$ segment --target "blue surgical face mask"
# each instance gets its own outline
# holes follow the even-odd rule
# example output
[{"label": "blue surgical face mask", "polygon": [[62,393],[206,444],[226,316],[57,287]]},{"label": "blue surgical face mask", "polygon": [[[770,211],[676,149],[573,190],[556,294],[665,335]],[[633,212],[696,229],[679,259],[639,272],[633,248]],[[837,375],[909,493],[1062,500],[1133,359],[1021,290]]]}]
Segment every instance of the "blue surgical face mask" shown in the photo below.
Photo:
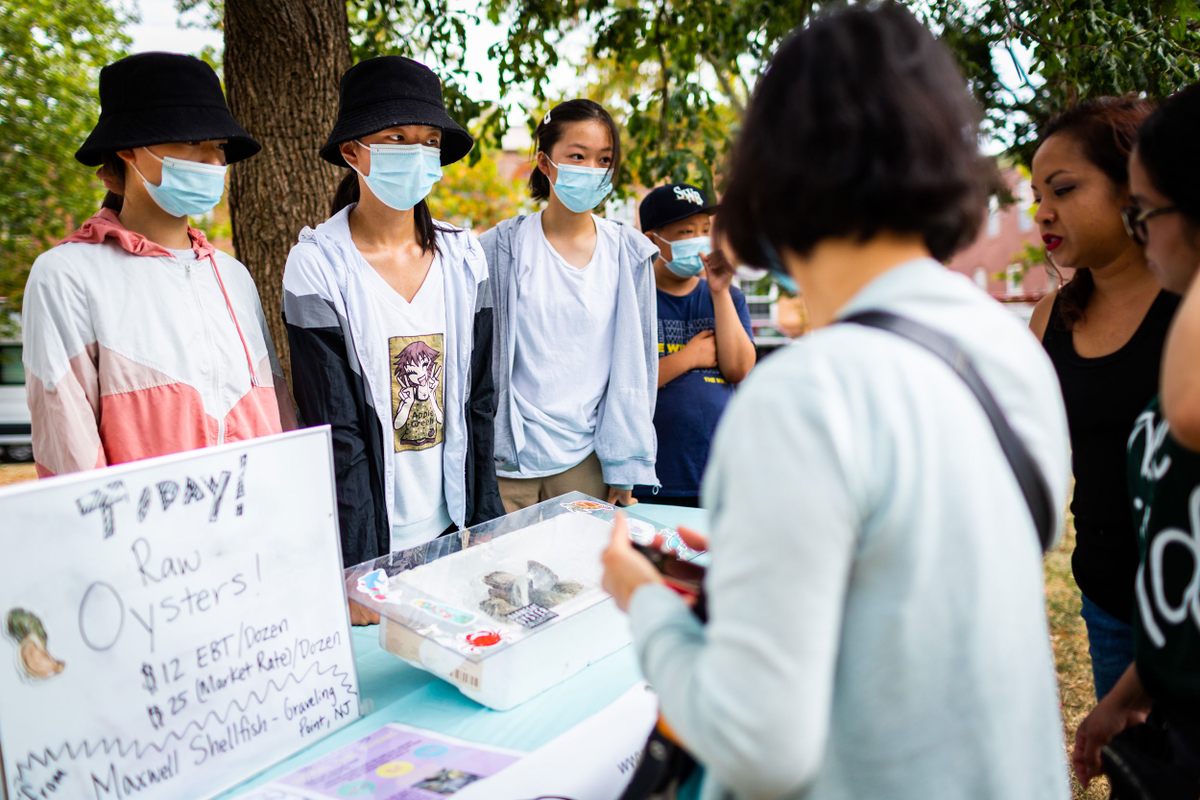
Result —
[{"label": "blue surgical face mask", "polygon": [[362,175],[371,191],[382,203],[395,210],[406,211],[414,207],[429,194],[433,186],[442,176],[440,149],[419,144],[404,145],[398,144],[376,144],[366,145],[355,140],[359,146],[369,150],[371,157],[370,175]]},{"label": "blue surgical face mask", "polygon": [[670,241],[669,243],[673,260],[666,262],[667,268],[674,274],[681,278],[690,278],[699,275],[703,269],[702,255],[708,255],[711,251],[711,241],[709,236],[702,236]]},{"label": "blue surgical face mask", "polygon": [[134,165],[134,170],[142,180],[148,194],[165,212],[175,217],[185,217],[205,214],[215,207],[223,195],[227,166],[202,163],[170,157],[159,157],[147,148],[143,148],[153,157],[162,163],[162,174],[160,182],[157,186],[149,182]]},{"label": "blue surgical face mask", "polygon": [[790,294],[799,296],[800,292],[798,286],[782,262],[776,249],[764,236],[759,236],[760,248],[768,261],[767,266],[777,284]]},{"label": "blue surgical face mask", "polygon": [[558,173],[553,185],[554,191],[566,208],[575,213],[587,212],[597,207],[612,190],[610,171],[604,168],[596,168],[571,165],[558,165],[547,157],[547,161],[558,169]]}]

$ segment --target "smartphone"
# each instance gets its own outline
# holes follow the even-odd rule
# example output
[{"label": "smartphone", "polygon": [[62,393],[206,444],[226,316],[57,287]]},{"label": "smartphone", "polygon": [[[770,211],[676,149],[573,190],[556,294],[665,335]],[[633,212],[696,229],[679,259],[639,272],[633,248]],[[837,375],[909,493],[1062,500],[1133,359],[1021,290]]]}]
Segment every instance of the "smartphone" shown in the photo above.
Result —
[{"label": "smartphone", "polygon": [[706,570],[702,565],[680,559],[673,553],[648,545],[633,542],[633,546],[651,562],[671,585],[678,589],[693,595],[700,595]]}]

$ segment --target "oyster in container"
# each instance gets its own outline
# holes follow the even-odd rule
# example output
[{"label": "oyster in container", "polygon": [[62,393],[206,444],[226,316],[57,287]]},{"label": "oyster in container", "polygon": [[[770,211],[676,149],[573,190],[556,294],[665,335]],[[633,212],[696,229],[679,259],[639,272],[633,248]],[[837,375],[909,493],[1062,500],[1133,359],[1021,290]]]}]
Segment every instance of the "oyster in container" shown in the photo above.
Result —
[{"label": "oyster in container", "polygon": [[[348,597],[380,613],[380,643],[386,651],[453,684],[465,695],[493,709],[507,710],[550,688],[631,642],[628,620],[600,585],[602,572],[600,557],[610,538],[614,507],[575,491],[457,533],[346,570]],[[652,529],[651,524],[638,519],[634,527]]]}]

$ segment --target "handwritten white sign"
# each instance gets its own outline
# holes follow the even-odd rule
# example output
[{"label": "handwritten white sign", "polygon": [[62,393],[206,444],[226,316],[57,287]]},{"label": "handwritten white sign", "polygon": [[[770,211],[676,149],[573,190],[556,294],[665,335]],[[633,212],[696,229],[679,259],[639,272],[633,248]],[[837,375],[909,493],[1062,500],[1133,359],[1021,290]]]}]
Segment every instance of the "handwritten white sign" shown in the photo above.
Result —
[{"label": "handwritten white sign", "polygon": [[0,755],[9,798],[165,799],[210,797],[358,717],[358,691],[343,588],[328,429],[323,427],[13,487],[0,492]]}]

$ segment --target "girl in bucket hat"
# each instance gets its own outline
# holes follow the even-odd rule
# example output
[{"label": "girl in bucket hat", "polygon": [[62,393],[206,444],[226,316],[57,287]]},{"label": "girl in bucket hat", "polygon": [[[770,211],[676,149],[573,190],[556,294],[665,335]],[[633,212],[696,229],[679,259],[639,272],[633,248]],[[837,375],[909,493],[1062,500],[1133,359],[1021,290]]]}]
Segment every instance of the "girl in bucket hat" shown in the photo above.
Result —
[{"label": "girl in bucket hat", "polygon": [[438,78],[430,69],[408,58],[387,55],[357,63],[342,77],[338,118],[320,154],[326,160],[348,170],[333,200],[333,216],[314,229],[304,228],[288,259],[284,276],[284,302],[298,406],[304,423],[332,425],[343,559],[348,566],[429,541],[450,528],[472,526],[502,513],[492,463],[491,298],[482,250],[474,234],[433,220],[425,199],[441,175],[441,166],[461,160],[474,144],[469,134],[446,114]]},{"label": "girl in bucket hat", "polygon": [[100,120],[75,156],[83,164],[99,168],[109,192],[101,210],[61,243],[37,258],[30,272],[23,304],[24,354],[35,458],[40,475],[60,474],[276,433],[294,425],[294,416],[254,283],[242,263],[211,246],[202,232],[189,226],[187,217],[208,213],[222,197],[227,164],[249,157],[261,148],[232,117],[213,69],[195,57],[166,53],[144,53],[121,59],[100,71]]},{"label": "girl in bucket hat", "polygon": [[634,485],[657,487],[654,417],[658,371],[656,303],[653,262],[660,250],[636,229],[592,214],[612,190],[612,178],[620,166],[620,133],[609,112],[592,100],[576,99],[559,104],[547,113],[534,132],[537,161],[529,181],[532,198],[547,202],[542,211],[505,220],[481,237],[490,269],[496,310],[495,366],[497,403],[495,464],[506,509],[509,513],[574,489],[619,504],[631,504]]}]

